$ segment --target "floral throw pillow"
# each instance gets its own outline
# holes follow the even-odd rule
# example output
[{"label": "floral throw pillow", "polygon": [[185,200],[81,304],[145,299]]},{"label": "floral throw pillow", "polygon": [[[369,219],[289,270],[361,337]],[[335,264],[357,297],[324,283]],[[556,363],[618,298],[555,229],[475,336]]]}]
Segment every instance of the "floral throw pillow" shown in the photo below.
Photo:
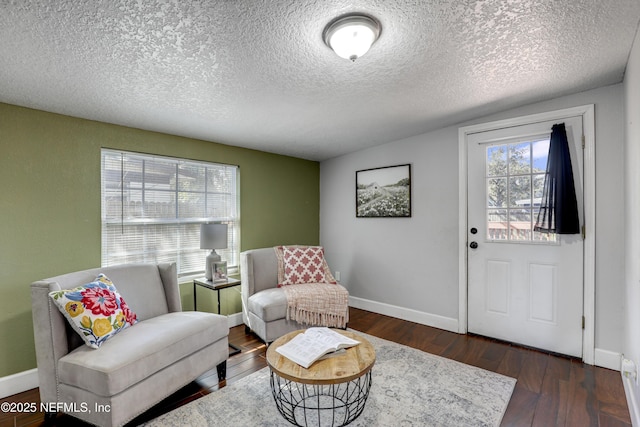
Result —
[{"label": "floral throw pillow", "polygon": [[57,307],[66,318],[70,325],[83,339],[88,346],[96,349],[107,340],[122,330],[136,323],[138,316],[130,309],[109,278],[101,273],[94,282],[69,290],[54,291],[49,294]]},{"label": "floral throw pillow", "polygon": [[324,283],[326,279],[323,266],[324,260],[324,251],[322,247],[290,247],[284,246],[283,251],[284,275],[283,281],[278,286],[312,283]]}]

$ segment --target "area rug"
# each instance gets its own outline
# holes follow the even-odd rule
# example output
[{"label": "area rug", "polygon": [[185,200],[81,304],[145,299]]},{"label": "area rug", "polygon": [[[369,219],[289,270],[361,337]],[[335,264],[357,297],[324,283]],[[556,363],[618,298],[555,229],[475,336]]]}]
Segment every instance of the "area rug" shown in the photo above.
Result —
[{"label": "area rug", "polygon": [[[363,412],[350,426],[365,426],[369,427],[386,426],[436,426],[441,427],[499,426],[516,383],[515,379],[434,355],[375,337],[359,333],[370,341],[376,350],[376,361],[373,369],[371,390]],[[270,387],[268,366],[236,382],[151,421],[143,425],[150,427],[179,426],[204,427],[214,426],[237,427],[260,426],[285,426],[290,425],[277,410]]]}]

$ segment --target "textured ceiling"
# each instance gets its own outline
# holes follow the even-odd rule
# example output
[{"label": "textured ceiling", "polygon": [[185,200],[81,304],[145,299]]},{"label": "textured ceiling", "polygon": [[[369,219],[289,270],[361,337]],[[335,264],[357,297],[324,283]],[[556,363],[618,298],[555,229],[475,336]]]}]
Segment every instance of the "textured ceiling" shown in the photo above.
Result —
[{"label": "textured ceiling", "polygon": [[[317,160],[322,160],[370,146],[411,136],[512,107],[622,81],[627,60],[640,16],[639,0],[366,0],[271,0],[0,0],[0,102],[13,104],[85,118]],[[375,16],[382,24],[381,37],[368,53],[354,63],[337,57],[322,41],[323,27],[337,15],[358,10]]]}]

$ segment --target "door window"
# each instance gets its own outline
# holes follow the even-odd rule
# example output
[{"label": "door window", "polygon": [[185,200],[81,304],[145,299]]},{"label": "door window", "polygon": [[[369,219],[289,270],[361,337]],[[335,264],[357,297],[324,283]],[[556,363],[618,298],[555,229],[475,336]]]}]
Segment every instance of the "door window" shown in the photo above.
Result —
[{"label": "door window", "polygon": [[487,240],[498,242],[502,241],[515,243],[519,242],[556,243],[556,234],[540,233],[533,230],[538,213],[543,191],[549,148],[549,135],[543,135],[538,137],[504,143],[491,143],[486,146],[485,166],[486,176],[486,206]]}]

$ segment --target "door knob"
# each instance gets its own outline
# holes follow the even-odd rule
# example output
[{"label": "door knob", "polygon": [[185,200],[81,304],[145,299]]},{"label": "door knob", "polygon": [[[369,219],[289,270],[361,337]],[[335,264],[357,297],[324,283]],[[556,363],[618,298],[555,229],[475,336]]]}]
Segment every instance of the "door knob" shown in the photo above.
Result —
[{"label": "door knob", "polygon": [[470,248],[472,249],[476,249],[478,247],[478,243],[474,241],[472,241],[469,245]]}]

